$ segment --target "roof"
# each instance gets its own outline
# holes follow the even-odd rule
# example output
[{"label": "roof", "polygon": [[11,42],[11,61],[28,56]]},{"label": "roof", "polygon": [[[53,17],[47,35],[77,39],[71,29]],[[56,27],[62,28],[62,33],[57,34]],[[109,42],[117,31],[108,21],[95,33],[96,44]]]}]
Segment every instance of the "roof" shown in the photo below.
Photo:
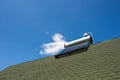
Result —
[{"label": "roof", "polygon": [[74,53],[79,53],[74,55],[58,59],[55,59],[54,56],[49,57],[32,61],[16,65],[11,66],[4,70],[0,72],[0,80],[88,80],[119,80],[120,78],[120,38],[115,39],[104,42],[99,43],[91,46],[89,48],[86,52],[80,53],[77,51]]}]

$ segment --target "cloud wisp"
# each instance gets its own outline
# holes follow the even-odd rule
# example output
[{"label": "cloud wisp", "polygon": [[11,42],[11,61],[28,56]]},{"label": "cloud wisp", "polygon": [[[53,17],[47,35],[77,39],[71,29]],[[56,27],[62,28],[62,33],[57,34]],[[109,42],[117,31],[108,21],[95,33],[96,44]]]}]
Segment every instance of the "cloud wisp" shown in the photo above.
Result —
[{"label": "cloud wisp", "polygon": [[64,43],[68,42],[67,41],[66,42],[64,38],[60,33],[56,33],[56,34],[52,36],[53,42],[49,42],[49,43],[42,44],[41,48],[42,48],[44,49],[40,50],[40,54],[45,54],[54,55],[58,53],[62,50],[64,49]]}]

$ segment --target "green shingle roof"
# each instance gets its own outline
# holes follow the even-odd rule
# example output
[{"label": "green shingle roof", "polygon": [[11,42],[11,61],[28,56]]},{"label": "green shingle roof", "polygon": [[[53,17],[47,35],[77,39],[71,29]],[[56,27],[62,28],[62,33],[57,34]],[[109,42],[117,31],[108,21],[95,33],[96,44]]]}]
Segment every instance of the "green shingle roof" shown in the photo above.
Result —
[{"label": "green shingle roof", "polygon": [[0,72],[0,80],[120,80],[120,38],[116,38],[118,39],[115,39],[93,45],[89,47],[88,51],[81,53],[78,52],[80,51],[75,52],[79,54],[77,54],[69,56],[63,58],[55,59],[54,56],[49,57],[24,63],[16,65],[11,66],[4,70]]}]

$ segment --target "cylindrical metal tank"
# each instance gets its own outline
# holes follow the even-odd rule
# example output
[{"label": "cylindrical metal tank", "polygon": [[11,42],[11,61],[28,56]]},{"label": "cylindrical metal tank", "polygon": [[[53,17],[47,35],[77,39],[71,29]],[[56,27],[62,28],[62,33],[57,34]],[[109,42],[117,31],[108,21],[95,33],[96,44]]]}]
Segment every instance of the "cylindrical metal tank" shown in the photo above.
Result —
[{"label": "cylindrical metal tank", "polygon": [[87,36],[86,36],[82,38],[69,42],[64,44],[64,46],[65,48],[77,45],[81,45],[80,44],[82,45],[85,44],[89,44],[93,42],[92,39],[93,38],[89,35]]}]

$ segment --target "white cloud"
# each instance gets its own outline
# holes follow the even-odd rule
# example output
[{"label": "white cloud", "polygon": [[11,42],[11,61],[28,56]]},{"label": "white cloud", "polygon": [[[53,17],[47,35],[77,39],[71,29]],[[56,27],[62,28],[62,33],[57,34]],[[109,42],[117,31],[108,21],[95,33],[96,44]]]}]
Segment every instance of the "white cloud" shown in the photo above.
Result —
[{"label": "white cloud", "polygon": [[48,54],[53,55],[58,53],[62,50],[64,49],[64,43],[66,43],[66,41],[65,41],[63,36],[59,33],[56,33],[56,34],[52,36],[53,42],[42,44],[42,46],[40,46],[44,49],[42,50],[40,50],[40,54]]}]

